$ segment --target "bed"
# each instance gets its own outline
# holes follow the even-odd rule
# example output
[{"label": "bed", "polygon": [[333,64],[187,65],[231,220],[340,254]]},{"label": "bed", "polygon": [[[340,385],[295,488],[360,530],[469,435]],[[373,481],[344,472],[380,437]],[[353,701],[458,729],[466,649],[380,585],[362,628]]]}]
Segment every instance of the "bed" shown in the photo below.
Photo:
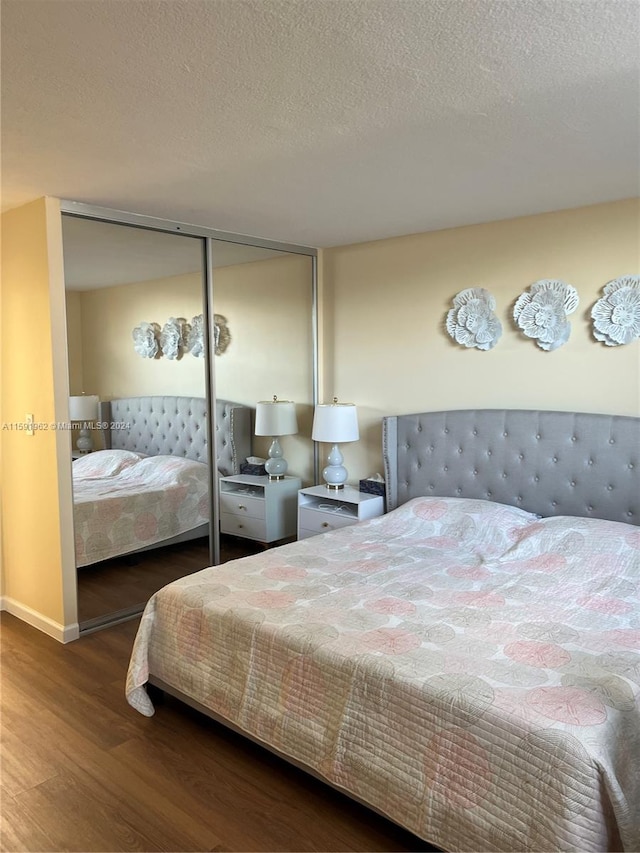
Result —
[{"label": "bed", "polygon": [[145,685],[153,684],[263,744],[444,850],[640,850],[640,420],[630,417],[533,411],[477,410],[406,415],[383,419],[383,446],[389,511],[385,516],[199,572],[167,586],[149,600],[133,647],[126,688],[128,703],[145,715],[154,713]]},{"label": "bed", "polygon": [[[74,522],[77,567],[85,567],[106,559],[209,535],[209,482],[206,415],[206,399],[170,396],[151,396],[118,399],[101,404],[100,421],[103,428],[104,448],[73,461]],[[251,452],[251,411],[248,407],[219,399],[216,403],[216,459],[219,476],[239,473],[240,465]]]}]

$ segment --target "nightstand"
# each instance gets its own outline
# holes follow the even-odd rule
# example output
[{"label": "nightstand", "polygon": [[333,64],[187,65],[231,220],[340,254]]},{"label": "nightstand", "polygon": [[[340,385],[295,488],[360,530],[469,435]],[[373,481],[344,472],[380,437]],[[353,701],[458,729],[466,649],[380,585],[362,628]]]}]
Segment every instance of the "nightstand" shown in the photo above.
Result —
[{"label": "nightstand", "polygon": [[268,476],[240,475],[219,478],[220,516],[220,532],[265,543],[270,543],[296,535],[296,497],[302,483],[299,478],[287,476],[282,480],[270,480]]},{"label": "nightstand", "polygon": [[354,524],[364,520],[380,516],[384,513],[384,497],[363,493],[348,485],[340,490],[329,490],[325,485],[302,489],[298,493],[298,540],[334,529]]}]

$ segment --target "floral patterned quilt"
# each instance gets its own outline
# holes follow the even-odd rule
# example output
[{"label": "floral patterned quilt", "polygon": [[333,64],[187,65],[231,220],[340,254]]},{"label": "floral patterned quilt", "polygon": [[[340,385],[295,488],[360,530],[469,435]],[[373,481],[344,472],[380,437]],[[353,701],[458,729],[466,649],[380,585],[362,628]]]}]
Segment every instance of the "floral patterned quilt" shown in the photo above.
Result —
[{"label": "floral patterned quilt", "polygon": [[82,567],[150,545],[156,544],[205,523],[209,517],[207,465],[174,456],[151,456],[124,450],[109,450],[92,453],[73,462],[74,522],[77,566]]},{"label": "floral patterned quilt", "polygon": [[447,851],[640,850],[640,530],[628,524],[568,517],[540,519],[521,510],[477,500],[419,497],[383,517],[201,571],[168,585],[149,600],[133,649],[126,686],[128,702],[146,716],[154,713],[144,686],[151,673],[257,739],[309,767],[336,786],[350,792],[425,839]]}]

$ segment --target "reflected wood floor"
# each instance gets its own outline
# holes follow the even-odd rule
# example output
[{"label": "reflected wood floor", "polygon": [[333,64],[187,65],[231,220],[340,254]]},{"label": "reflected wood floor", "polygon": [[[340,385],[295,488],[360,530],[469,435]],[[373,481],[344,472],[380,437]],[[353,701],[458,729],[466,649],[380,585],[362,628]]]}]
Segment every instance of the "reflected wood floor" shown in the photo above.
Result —
[{"label": "reflected wood floor", "polygon": [[416,851],[433,849],[413,836],[253,744],[169,697],[153,718],[145,718],[127,706],[124,696],[124,679],[138,620],[121,623],[64,646],[4,612],[1,619],[2,677],[2,824],[0,842],[1,851],[288,851]]},{"label": "reflected wood floor", "polygon": [[[204,538],[104,561],[100,563],[78,569],[78,616],[80,624],[110,614],[133,609],[142,610],[151,595],[170,582],[204,568],[210,565],[208,539]],[[263,550],[263,545],[234,537],[221,536],[221,561],[225,562]]]}]

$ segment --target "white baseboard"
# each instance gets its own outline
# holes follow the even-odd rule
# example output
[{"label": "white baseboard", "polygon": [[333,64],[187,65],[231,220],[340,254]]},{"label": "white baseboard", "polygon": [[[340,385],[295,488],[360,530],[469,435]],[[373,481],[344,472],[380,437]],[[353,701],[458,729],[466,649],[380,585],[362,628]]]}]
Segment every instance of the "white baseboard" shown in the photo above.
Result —
[{"label": "white baseboard", "polygon": [[68,643],[79,638],[79,624],[75,623],[66,626],[56,622],[31,608],[6,596],[1,596],[0,601],[0,609],[7,612],[41,631],[61,643]]}]

